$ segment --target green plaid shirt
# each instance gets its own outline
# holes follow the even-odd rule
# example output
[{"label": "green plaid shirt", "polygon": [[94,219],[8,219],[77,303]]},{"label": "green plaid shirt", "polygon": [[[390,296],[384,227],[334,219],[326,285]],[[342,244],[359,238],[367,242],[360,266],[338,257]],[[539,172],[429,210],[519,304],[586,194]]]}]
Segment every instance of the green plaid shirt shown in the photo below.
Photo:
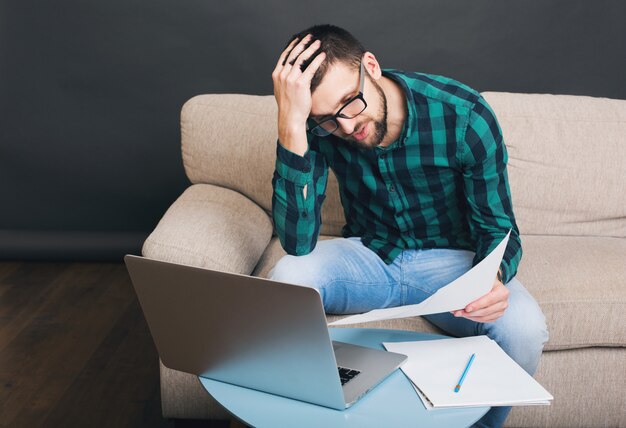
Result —
[{"label": "green plaid shirt", "polygon": [[[337,177],[346,223],[342,230],[343,237],[360,236],[363,243],[389,265],[404,249],[455,248],[475,251],[474,265],[487,256],[512,228],[512,232],[501,266],[504,284],[515,276],[522,253],[519,231],[514,218],[506,168],[508,158],[501,131],[493,111],[478,92],[455,80],[440,76],[383,69],[383,74],[401,85],[406,94],[408,113],[400,138],[387,147],[364,150],[353,147],[334,135],[319,137],[308,134],[309,149],[304,156],[298,156],[278,144],[276,166],[273,181],[273,219],[276,232],[284,249],[291,255],[305,255],[315,248],[321,224],[320,212],[325,196],[329,167]],[[304,185],[308,185],[306,199],[303,193]]]}]

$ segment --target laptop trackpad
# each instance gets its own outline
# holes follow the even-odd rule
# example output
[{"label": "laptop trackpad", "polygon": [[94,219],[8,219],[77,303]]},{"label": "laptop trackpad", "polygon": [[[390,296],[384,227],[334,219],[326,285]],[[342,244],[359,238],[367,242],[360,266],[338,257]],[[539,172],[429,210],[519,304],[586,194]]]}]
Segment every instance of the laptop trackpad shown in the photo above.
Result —
[{"label": "laptop trackpad", "polygon": [[333,347],[338,366],[360,371],[361,373],[343,386],[346,403],[349,405],[355,401],[397,368],[400,364],[406,360],[406,356],[380,350],[339,342],[333,342]]}]

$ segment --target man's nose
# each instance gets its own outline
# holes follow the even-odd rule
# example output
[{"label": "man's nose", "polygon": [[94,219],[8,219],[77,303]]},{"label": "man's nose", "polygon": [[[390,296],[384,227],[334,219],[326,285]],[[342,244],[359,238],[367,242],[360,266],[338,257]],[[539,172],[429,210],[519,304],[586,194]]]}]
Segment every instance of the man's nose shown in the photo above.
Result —
[{"label": "man's nose", "polygon": [[353,133],[355,129],[356,123],[356,118],[349,119],[345,118],[336,118],[336,120],[341,130],[345,135],[349,135]]}]

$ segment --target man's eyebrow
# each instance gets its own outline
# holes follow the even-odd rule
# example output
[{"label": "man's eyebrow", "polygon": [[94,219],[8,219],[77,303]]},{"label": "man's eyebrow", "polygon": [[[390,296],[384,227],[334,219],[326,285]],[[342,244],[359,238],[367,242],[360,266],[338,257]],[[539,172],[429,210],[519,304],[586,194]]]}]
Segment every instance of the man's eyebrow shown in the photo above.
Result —
[{"label": "man's eyebrow", "polygon": [[335,107],[335,108],[332,113],[326,114],[312,115],[309,117],[314,118],[319,118],[327,116],[331,116],[334,115],[338,108],[350,98],[353,96],[354,91],[350,91],[345,95],[340,100]]}]

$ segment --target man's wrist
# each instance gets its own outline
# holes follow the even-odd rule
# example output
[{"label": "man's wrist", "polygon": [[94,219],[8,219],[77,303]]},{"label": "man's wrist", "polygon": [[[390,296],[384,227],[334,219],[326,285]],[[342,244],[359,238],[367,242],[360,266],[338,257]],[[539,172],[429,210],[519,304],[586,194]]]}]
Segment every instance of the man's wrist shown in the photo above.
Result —
[{"label": "man's wrist", "polygon": [[290,128],[279,130],[279,142],[282,146],[288,150],[301,156],[308,150],[308,143],[306,135],[306,126]]}]

